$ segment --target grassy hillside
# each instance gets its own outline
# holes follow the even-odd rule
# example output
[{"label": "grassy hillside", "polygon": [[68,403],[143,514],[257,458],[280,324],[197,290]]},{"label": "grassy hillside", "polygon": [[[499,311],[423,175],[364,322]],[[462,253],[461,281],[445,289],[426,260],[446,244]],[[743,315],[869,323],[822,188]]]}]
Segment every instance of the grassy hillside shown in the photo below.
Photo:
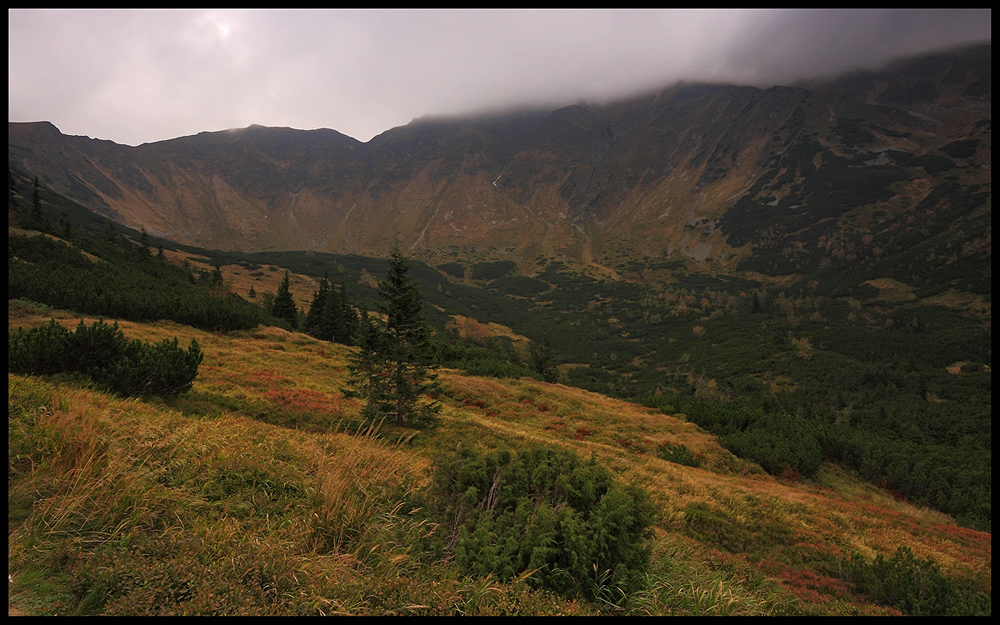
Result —
[{"label": "grassy hillside", "polygon": [[[417,261],[412,272],[424,295],[429,322],[442,337],[466,318],[495,327],[472,335],[481,344],[525,359],[525,337],[535,346],[547,340],[562,383],[676,412],[686,412],[691,420],[718,435],[724,447],[779,474],[786,465],[809,477],[822,460],[839,462],[917,502],[953,514],[961,525],[989,532],[991,527],[991,451],[984,433],[991,423],[991,302],[988,280],[985,295],[948,286],[949,274],[933,270],[937,286],[917,289],[892,278],[857,276],[846,270],[818,275],[815,281],[776,283],[759,274],[719,276],[701,273],[674,261],[636,260],[621,269],[630,280],[597,279],[555,262],[533,276],[513,275],[510,263],[451,263],[434,268]],[[371,308],[375,297],[370,286],[385,270],[385,261],[354,255],[276,253],[211,255],[206,262],[217,264],[238,293],[273,288],[279,272],[269,267],[289,267],[303,281],[326,276],[348,286],[355,305]],[[762,439],[800,447],[803,439],[816,440],[795,459],[763,449]],[[792,433],[774,421],[791,422]]]},{"label": "grassy hillside", "polygon": [[[81,377],[65,374],[44,379],[8,374],[9,609],[28,614],[152,614],[645,615],[870,614],[921,613],[905,601],[907,579],[935,580],[936,612],[990,612],[992,535],[958,527],[947,515],[907,504],[831,465],[823,465],[811,481],[785,482],[721,448],[716,439],[684,418],[576,388],[527,379],[497,381],[444,371],[440,425],[431,431],[385,429],[379,434],[355,431],[361,406],[339,392],[347,377],[347,348],[274,327],[215,333],[168,321],[118,323],[126,336],[150,342],[177,337],[183,346],[196,339],[205,356],[191,391],[170,400],[121,399],[93,388]],[[420,546],[450,530],[413,509],[432,481],[437,460],[458,447],[517,450],[539,445],[574,452],[611,470],[618,482],[642,487],[656,509],[651,564],[640,589],[624,596],[608,585],[595,600],[569,599],[534,588],[530,575],[508,582],[463,575],[452,558],[428,558]],[[11,300],[8,328],[41,326],[53,319],[72,328],[79,316]],[[876,587],[871,578],[887,564],[896,566],[900,588]]]},{"label": "grassy hillside", "polygon": [[[439,352],[441,362],[481,375],[516,377],[531,373],[532,349],[546,345],[555,381],[658,408],[668,414],[679,412],[717,436],[723,447],[776,475],[797,473],[812,478],[822,462],[837,462],[913,502],[946,512],[964,527],[991,532],[991,447],[991,355],[990,203],[981,168],[971,161],[947,171],[960,177],[934,184],[925,199],[908,208],[855,217],[873,222],[841,236],[792,237],[795,246],[761,241],[735,272],[717,275],[700,264],[670,259],[667,255],[629,256],[597,273],[539,257],[531,275],[519,274],[513,261],[485,261],[453,251],[444,265],[414,264],[412,274],[420,286],[428,321],[446,345]],[[92,314],[136,320],[167,319],[221,331],[281,323],[266,313],[287,270],[295,303],[304,314],[325,275],[358,308],[373,309],[376,280],[386,270],[386,259],[315,252],[224,252],[192,248],[125,229],[42,187],[40,218],[33,217],[32,183],[11,170],[10,220],[32,225],[47,235],[10,228],[9,296]],[[904,160],[896,163],[917,179],[926,166]],[[753,230],[740,231],[739,220],[721,224],[751,241]],[[813,161],[792,149],[786,156],[802,167]],[[772,208],[764,178],[758,200]],[[826,195],[814,188],[808,195],[821,204]],[[714,232],[716,225],[701,220],[696,228]],[[472,339],[456,346],[458,335]]]}]

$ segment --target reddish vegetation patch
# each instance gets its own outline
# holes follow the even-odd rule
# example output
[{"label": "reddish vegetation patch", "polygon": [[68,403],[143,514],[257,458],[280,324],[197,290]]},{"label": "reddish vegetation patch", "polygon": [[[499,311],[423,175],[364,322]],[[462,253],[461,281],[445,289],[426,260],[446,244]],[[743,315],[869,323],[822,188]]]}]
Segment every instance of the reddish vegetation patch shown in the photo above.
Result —
[{"label": "reddish vegetation patch", "polygon": [[537,406],[538,410],[542,412],[546,412],[550,410],[550,407],[545,403],[544,402],[537,404]]},{"label": "reddish vegetation patch", "polygon": [[339,409],[339,400],[335,397],[321,392],[304,389],[273,389],[263,393],[266,398],[273,401],[282,407],[289,410],[316,413],[329,413]]},{"label": "reddish vegetation patch", "polygon": [[976,530],[952,525],[944,525],[938,524],[932,526],[932,529],[941,536],[951,541],[958,542],[964,546],[974,547],[983,550],[991,550],[991,533]]},{"label": "reddish vegetation patch", "polygon": [[274,371],[270,369],[264,369],[259,371],[255,375],[255,377],[270,386],[273,386],[279,383],[284,383],[291,384],[292,380],[286,377],[279,375]]},{"label": "reddish vegetation patch", "polygon": [[[931,550],[951,553],[954,560],[961,563],[976,566],[976,563],[991,560],[992,542],[990,533],[949,525],[936,524],[930,526],[927,534],[920,537],[920,542]],[[957,545],[962,549],[956,549]]]},{"label": "reddish vegetation patch", "polygon": [[567,425],[562,420],[558,419],[554,419],[547,425],[545,427],[546,430],[550,430],[563,431],[567,429]]},{"label": "reddish vegetation patch", "polygon": [[578,427],[573,437],[578,440],[582,440],[588,436],[590,436],[594,433],[592,431],[584,427]]},{"label": "reddish vegetation patch", "polygon": [[855,594],[853,584],[834,578],[823,575],[807,569],[792,569],[780,564],[780,571],[778,575],[781,585],[797,597],[808,603],[821,604],[834,599],[860,604],[863,600]]},{"label": "reddish vegetation patch", "polygon": [[784,468],[779,475],[779,479],[791,483],[796,483],[800,481],[801,475],[799,471],[786,464]]},{"label": "reddish vegetation patch", "polygon": [[465,399],[462,403],[462,407],[473,407],[485,410],[486,408],[486,404],[484,400],[479,400]]},{"label": "reddish vegetation patch", "polygon": [[630,447],[631,446],[633,442],[631,439],[625,438],[620,438],[622,439],[618,439],[618,443],[621,447],[626,448]]}]

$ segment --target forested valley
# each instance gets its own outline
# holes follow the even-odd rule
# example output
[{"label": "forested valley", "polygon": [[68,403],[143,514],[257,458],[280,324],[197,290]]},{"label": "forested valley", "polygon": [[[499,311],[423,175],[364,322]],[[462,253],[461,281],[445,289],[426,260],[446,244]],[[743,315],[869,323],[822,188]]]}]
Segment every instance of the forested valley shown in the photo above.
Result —
[{"label": "forested valley", "polygon": [[[884,313],[871,291],[809,295],[787,288],[777,292],[756,281],[698,277],[676,263],[649,263],[678,277],[670,287],[593,279],[556,262],[529,278],[506,262],[453,263],[435,268],[420,262],[313,253],[236,254],[180,247],[103,221],[97,227],[19,209],[9,237],[9,441],[12,614],[145,615],[197,614],[650,615],[989,615],[990,575],[982,560],[990,532],[989,344],[968,339],[989,330],[942,305]],[[384,280],[402,267],[422,301],[430,336],[422,367],[441,372],[442,382],[351,393],[356,378],[391,372],[367,354],[386,351]],[[400,388],[417,390],[430,417],[392,418]],[[233,566],[204,566],[221,558]]]},{"label": "forested valley", "polygon": [[[904,254],[890,266],[874,257],[863,263],[834,262],[796,282],[776,286],[746,277],[700,275],[682,262],[648,258],[631,260],[617,269],[630,280],[596,279],[555,261],[531,277],[517,274],[514,262],[456,260],[435,268],[415,261],[412,274],[423,295],[428,322],[435,331],[436,363],[478,375],[513,378],[528,376],[560,382],[682,415],[713,434],[735,455],[751,460],[773,475],[810,479],[823,462],[838,462],[906,500],[950,513],[964,526],[991,530],[991,349],[989,317],[990,277],[976,256],[953,252],[952,274],[927,274],[915,290],[878,276],[904,271],[920,272],[920,264]],[[46,233],[9,236],[9,300],[23,299],[77,312],[131,320],[169,319],[213,331],[247,330],[261,324],[304,330],[320,338],[351,344],[357,310],[374,309],[373,277],[384,274],[388,260],[322,253],[224,253],[181,247],[134,232],[120,232],[112,222],[87,223],[87,211],[55,196],[35,214],[28,180],[17,181],[11,171],[11,208],[25,224]],[[223,268],[261,277],[265,268],[314,278],[318,288],[291,318],[274,312],[274,293],[234,292],[223,280]],[[206,256],[211,270],[164,261],[163,248]],[[456,317],[509,328],[512,336],[458,331]],[[966,290],[980,298],[978,303],[953,299],[954,274],[965,276]]]},{"label": "forested valley", "polygon": [[133,145],[64,133],[49,121],[9,122],[8,249],[8,554],[10,615],[470,616],[989,616],[992,596],[991,43],[987,42],[899,59],[880,69],[768,88],[683,82],[609,102],[416,119],[362,142],[331,129],[303,130],[255,125]]}]

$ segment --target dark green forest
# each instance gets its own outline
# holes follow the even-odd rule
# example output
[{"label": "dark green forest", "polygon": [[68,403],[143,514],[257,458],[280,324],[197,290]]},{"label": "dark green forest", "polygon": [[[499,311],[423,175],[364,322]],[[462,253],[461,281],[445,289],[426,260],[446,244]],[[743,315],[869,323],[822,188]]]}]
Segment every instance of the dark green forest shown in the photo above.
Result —
[{"label": "dark green forest", "polygon": [[[518,275],[513,263],[456,261],[437,267],[413,260],[410,274],[421,290],[427,321],[435,332],[436,364],[488,376],[549,378],[558,369],[561,382],[684,416],[718,438],[731,451],[786,479],[810,479],[823,461],[840,463],[905,500],[942,510],[966,526],[991,532],[991,331],[989,322],[933,297],[956,290],[979,295],[988,306],[992,294],[988,252],[968,251],[969,242],[989,234],[990,216],[968,215],[983,199],[976,190],[945,183],[931,191],[938,203],[970,216],[956,229],[934,236],[937,215],[929,215],[919,242],[902,227],[884,240],[834,240],[830,232],[818,232],[793,253],[783,253],[779,232],[772,247],[750,231],[744,236],[757,250],[740,268],[803,276],[779,287],[746,278],[700,274],[686,263],[659,258],[631,259],[616,268],[633,281],[595,280],[554,259],[533,276]],[[9,236],[9,300],[24,299],[79,313],[140,321],[164,318],[219,332],[246,329],[261,323],[290,327],[258,304],[214,289],[222,272],[194,272],[158,258],[157,247],[194,251],[89,217],[47,194],[40,210],[33,210],[30,186],[12,175],[11,210],[25,226],[60,237],[61,241],[45,236]],[[198,250],[217,268],[232,264],[270,265],[327,280],[331,311],[374,310],[377,294],[360,280],[362,273],[383,276],[390,260],[347,255],[286,252],[238,253]],[[520,352],[509,339],[463,340],[445,328],[454,314],[504,325],[533,341],[532,353]],[[353,320],[324,318],[320,306],[303,329],[322,333],[324,339],[350,343]],[[893,299],[867,281],[888,277],[913,286],[911,298]],[[887,185],[898,173],[892,164],[871,169],[871,185]],[[742,227],[737,209],[729,226],[737,235]],[[644,271],[661,277],[655,284],[641,281]],[[832,243],[854,253],[829,254]]]}]

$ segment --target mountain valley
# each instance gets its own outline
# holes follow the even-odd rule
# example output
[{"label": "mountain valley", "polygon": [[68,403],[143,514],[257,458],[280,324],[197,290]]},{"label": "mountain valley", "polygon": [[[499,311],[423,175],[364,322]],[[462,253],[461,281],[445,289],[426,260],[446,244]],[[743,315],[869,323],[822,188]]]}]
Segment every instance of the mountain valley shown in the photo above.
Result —
[{"label": "mountain valley", "polygon": [[[301,614],[990,614],[991,580],[991,48],[989,43],[906,59],[828,81],[773,88],[683,83],[621,101],[463,118],[421,118],[362,143],[336,131],[253,126],[134,146],[63,134],[49,122],[9,123],[9,332],[108,318],[142,340],[195,339],[206,357],[190,390],[172,398],[122,399],[79,374],[9,375],[12,562],[19,604],[41,614],[54,596],[72,613],[158,613],[147,602],[200,614],[268,613]],[[592,596],[552,594],[530,576],[501,579],[456,568],[466,551],[424,560],[456,517],[429,516],[443,457],[465,448],[500,454],[540,447],[579,454],[650,495],[652,564],[634,592],[601,577]],[[375,311],[394,245],[408,257],[443,378],[441,422],[428,430],[365,424],[357,401],[342,392],[357,346],[318,338],[306,315],[328,283],[357,311]],[[874,581],[893,565],[902,579],[934,580],[935,587],[885,589]],[[292,325],[271,314],[285,277],[299,316]],[[191,574],[195,563],[215,562],[211,542],[238,570]],[[50,566],[60,566],[54,589],[34,579]],[[160,589],[145,588],[131,570],[165,581]],[[99,493],[102,470],[115,488]],[[352,488],[352,474],[372,487]]]}]

